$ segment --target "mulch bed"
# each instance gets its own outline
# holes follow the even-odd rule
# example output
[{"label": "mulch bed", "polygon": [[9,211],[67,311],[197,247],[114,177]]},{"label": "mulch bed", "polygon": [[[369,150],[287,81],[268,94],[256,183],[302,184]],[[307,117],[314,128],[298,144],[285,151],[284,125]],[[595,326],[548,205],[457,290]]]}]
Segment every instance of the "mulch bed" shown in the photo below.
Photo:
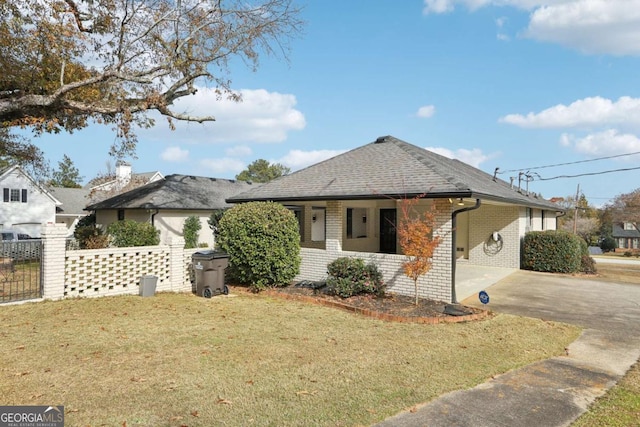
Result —
[{"label": "mulch bed", "polygon": [[418,305],[415,304],[415,297],[387,293],[384,297],[379,297],[369,294],[364,294],[346,298],[342,298],[328,294],[326,287],[316,289],[303,283],[281,288],[275,288],[269,291],[270,294],[284,298],[304,301],[343,309],[383,320],[410,323],[438,323],[461,322],[484,319],[491,314],[487,311],[477,308],[458,305],[452,305],[445,302],[429,299],[419,298]]}]

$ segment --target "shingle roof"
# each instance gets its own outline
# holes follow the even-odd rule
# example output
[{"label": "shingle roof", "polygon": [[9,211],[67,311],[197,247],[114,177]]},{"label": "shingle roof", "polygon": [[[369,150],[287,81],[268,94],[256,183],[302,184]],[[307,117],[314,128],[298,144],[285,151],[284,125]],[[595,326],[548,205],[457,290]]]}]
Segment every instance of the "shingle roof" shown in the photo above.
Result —
[{"label": "shingle roof", "polygon": [[563,210],[558,206],[541,198],[520,192],[509,184],[465,163],[442,156],[390,136],[384,136],[373,142],[244,192],[227,199],[231,203],[266,200],[280,201],[368,199],[390,197],[412,197],[425,194],[429,198],[448,197],[468,197],[546,209]]},{"label": "shingle roof", "polygon": [[89,201],[88,197],[90,190],[83,188],[72,188],[50,187],[49,190],[52,195],[62,203],[62,205],[57,207],[57,213],[61,213],[67,215],[85,215],[88,213],[83,209]]},{"label": "shingle roof", "polygon": [[223,209],[231,206],[225,199],[256,186],[246,182],[214,178],[174,174],[153,182],[86,207],[85,210],[116,209],[159,209],[192,210],[204,210]]},{"label": "shingle roof", "polygon": [[612,231],[612,237],[617,238],[636,238],[640,237],[640,232],[637,230],[627,230],[623,228],[622,224],[615,223],[617,224],[613,224]]}]

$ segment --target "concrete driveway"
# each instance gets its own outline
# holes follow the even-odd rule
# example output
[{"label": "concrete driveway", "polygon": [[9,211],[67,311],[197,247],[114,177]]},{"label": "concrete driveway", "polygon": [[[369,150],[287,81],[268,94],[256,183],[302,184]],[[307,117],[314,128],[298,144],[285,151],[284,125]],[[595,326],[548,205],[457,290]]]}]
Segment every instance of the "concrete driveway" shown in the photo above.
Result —
[{"label": "concrete driveway", "polygon": [[[472,389],[449,393],[424,405],[414,412],[404,412],[382,422],[378,426],[408,427],[413,426],[464,426],[503,427],[509,425],[528,427],[541,427],[568,426],[587,409],[588,405],[617,382],[640,356],[640,285],[619,284],[551,274],[518,270],[485,289],[491,298],[486,308],[496,312],[538,318],[575,324],[585,328],[581,336],[567,348],[567,355],[541,361],[496,377]],[[466,305],[482,307],[476,294],[462,301]]]}]

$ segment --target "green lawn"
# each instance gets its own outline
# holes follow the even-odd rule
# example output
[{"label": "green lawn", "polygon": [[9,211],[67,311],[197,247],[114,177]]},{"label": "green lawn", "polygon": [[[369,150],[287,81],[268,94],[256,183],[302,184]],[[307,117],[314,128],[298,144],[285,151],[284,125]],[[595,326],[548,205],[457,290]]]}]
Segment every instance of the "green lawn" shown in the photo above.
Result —
[{"label": "green lawn", "polygon": [[580,330],[568,325],[504,315],[473,323],[432,325],[388,323],[328,308],[233,290],[234,296],[205,299],[186,294],[159,294],[154,297],[125,296],[0,306],[0,339],[0,403],[12,405],[64,405],[67,426],[210,426],[214,425],[297,426],[343,426],[370,425],[400,411],[453,390],[469,388],[497,374],[564,352],[564,348],[578,336]]},{"label": "green lawn", "polygon": [[[625,377],[604,396],[593,403],[589,411],[577,420],[572,426],[577,427],[638,427],[640,423],[640,364],[636,363],[630,370]],[[613,264],[603,263],[597,264],[599,279],[623,283],[640,285],[640,262],[632,264]],[[607,254],[603,256],[615,256]],[[626,259],[630,257],[620,257]],[[597,261],[598,257],[594,257]]]},{"label": "green lawn", "polygon": [[640,425],[640,364],[636,363],[622,380],[604,396],[594,402],[589,411],[579,418],[571,427],[636,427]]}]

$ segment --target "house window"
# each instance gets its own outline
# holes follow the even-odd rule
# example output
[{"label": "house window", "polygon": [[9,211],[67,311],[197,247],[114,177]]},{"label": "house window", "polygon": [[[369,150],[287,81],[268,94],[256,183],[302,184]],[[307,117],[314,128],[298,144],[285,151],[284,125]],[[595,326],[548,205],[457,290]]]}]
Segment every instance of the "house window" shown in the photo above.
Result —
[{"label": "house window", "polygon": [[366,208],[347,208],[346,216],[347,214],[346,223],[347,239],[356,238],[367,238],[367,220],[368,212]]},{"label": "house window", "polygon": [[3,202],[20,202],[27,203],[27,189],[17,189],[3,188]]},{"label": "house window", "polygon": [[124,209],[119,209],[117,212],[117,217],[118,221],[123,221],[125,218],[125,213]]},{"label": "house window", "polygon": [[545,216],[545,212],[543,209],[541,212],[542,229],[543,230],[547,229],[546,228]]},{"label": "house window", "polygon": [[636,230],[636,229],[633,224],[634,223],[626,222],[624,224],[624,230]]}]

